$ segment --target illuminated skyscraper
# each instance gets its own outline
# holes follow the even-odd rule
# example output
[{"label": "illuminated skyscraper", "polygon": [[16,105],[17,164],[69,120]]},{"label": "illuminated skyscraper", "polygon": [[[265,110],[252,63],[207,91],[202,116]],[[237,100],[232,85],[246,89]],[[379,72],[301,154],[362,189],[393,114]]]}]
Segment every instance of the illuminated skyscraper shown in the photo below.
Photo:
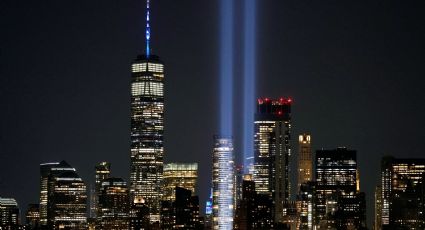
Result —
[{"label": "illuminated skyscraper", "polygon": [[374,230],[381,230],[382,228],[382,210],[383,206],[382,203],[382,187],[379,185],[377,185],[375,191],[375,210],[374,226]]},{"label": "illuminated skyscraper", "polygon": [[299,144],[298,165],[298,186],[297,188],[299,192],[301,185],[301,184],[306,183],[310,181],[312,181],[313,165],[312,153],[311,146],[311,136],[308,134],[301,134],[303,135],[299,135]]},{"label": "illuminated skyscraper", "polygon": [[316,226],[322,225],[335,227],[338,229],[364,229],[366,225],[365,208],[365,198],[364,193],[358,192],[358,174],[356,152],[355,150],[349,150],[345,148],[338,148],[333,150],[320,150],[316,151],[316,166],[315,207],[314,213]]},{"label": "illuminated skyscraper", "polygon": [[12,230],[17,229],[18,229],[20,222],[19,223],[20,214],[18,205],[15,199],[11,198],[4,198],[0,197],[0,229]]},{"label": "illuminated skyscraper", "polygon": [[184,188],[191,191],[191,194],[195,195],[196,189],[198,170],[198,163],[170,163],[164,165],[164,195],[163,200],[173,201],[175,199],[175,195],[176,187]]},{"label": "illuminated skyscraper", "polygon": [[61,228],[66,229],[73,229],[78,230],[87,228],[87,219],[86,215],[87,209],[87,201],[86,186],[83,181],[76,172],[75,168],[71,167],[67,162],[63,161],[59,163],[48,163],[40,165],[41,171],[40,214],[41,220],[45,221],[42,225],[46,226],[50,229],[57,229]]},{"label": "illuminated skyscraper", "polygon": [[111,165],[109,162],[101,162],[95,166],[95,189],[91,199],[92,199],[93,209],[94,216],[97,216],[99,210],[98,206],[101,187],[102,185],[101,186],[102,181],[110,177],[110,173],[111,173],[110,169]]},{"label": "illuminated skyscraper", "polygon": [[160,218],[160,200],[162,196],[164,145],[163,139],[164,135],[164,66],[158,57],[150,54],[150,20],[149,1],[147,1],[147,5],[146,48],[146,54],[138,56],[132,65],[131,90],[131,164],[130,189],[132,200],[142,199],[149,209],[150,223],[159,222]]},{"label": "illuminated skyscraper", "polygon": [[[57,162],[52,162],[54,163],[48,163],[40,164],[40,201],[39,205],[40,219],[40,225],[45,226],[47,225],[48,217],[47,219],[48,205],[48,185],[49,177],[51,169],[52,168],[59,165],[61,163]],[[73,168],[69,168],[70,171]]]},{"label": "illuminated skyscraper", "polygon": [[289,201],[290,194],[289,165],[291,153],[290,137],[291,131],[291,99],[286,99],[282,98],[277,100],[272,100],[268,98],[258,99],[257,112],[255,116],[254,129],[254,170],[253,179],[255,183],[257,193],[270,195],[273,201],[273,220],[277,223],[282,222],[283,214],[283,203]]},{"label": "illuminated skyscraper", "polygon": [[382,229],[425,229],[425,219],[424,215],[425,211],[424,183],[425,165],[425,159],[402,159],[390,157],[383,157],[381,167],[381,197],[378,198],[382,201],[381,218]]},{"label": "illuminated skyscraper", "polygon": [[40,219],[39,204],[29,204],[27,210],[25,214],[26,221],[26,225],[28,229],[39,229],[40,227]]},{"label": "illuminated skyscraper", "polygon": [[214,140],[213,161],[213,173],[212,177],[213,187],[213,230],[229,230],[233,229],[234,206],[234,166],[233,143],[232,138],[220,136],[215,136]]},{"label": "illuminated skyscraper", "polygon": [[130,202],[127,184],[123,179],[119,178],[109,178],[102,180],[101,185],[99,192],[99,210],[98,215],[99,225],[100,229],[107,230],[114,230],[129,229],[129,202]]}]

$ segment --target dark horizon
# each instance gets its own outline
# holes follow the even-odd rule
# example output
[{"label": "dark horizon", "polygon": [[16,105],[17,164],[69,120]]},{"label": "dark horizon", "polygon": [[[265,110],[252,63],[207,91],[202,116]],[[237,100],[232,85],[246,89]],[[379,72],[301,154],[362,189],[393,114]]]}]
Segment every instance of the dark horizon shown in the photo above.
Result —
[{"label": "dark horizon", "polygon": [[[361,180],[361,190],[366,192],[369,228],[373,217],[373,190],[379,179],[380,159],[385,155],[407,158],[424,158],[424,134],[420,129],[425,126],[425,94],[423,90],[425,70],[422,66],[425,59],[425,25],[424,4],[420,1],[331,2],[281,1],[275,0],[263,2],[257,6],[257,53],[256,96],[261,97],[291,97],[293,126],[292,135],[293,157],[297,156],[297,135],[306,132],[311,133],[313,149],[333,149],[343,146],[356,150]],[[88,185],[94,182],[94,165],[102,160],[111,162],[112,176],[128,180],[130,164],[129,149],[130,135],[130,64],[137,56],[144,53],[144,1],[96,2],[77,1],[71,2],[57,2],[9,1],[0,2],[2,33],[0,40],[0,102],[2,106],[0,142],[0,196],[16,198],[23,212],[29,203],[37,203],[39,192],[39,163],[65,160],[75,168]],[[160,56],[165,64],[165,162],[199,162],[199,191],[202,214],[210,189],[213,135],[219,132],[219,83],[219,1],[202,2],[190,0],[177,4],[170,0],[152,1],[152,31],[151,46],[153,54]],[[241,111],[242,91],[240,84],[235,84],[234,128],[236,151],[240,156],[242,131]],[[241,54],[242,45],[236,44],[235,80],[242,80]],[[235,5],[239,16],[242,3],[237,0]],[[237,41],[242,34],[239,28],[235,33]],[[241,17],[237,16],[236,25],[242,25]]]}]

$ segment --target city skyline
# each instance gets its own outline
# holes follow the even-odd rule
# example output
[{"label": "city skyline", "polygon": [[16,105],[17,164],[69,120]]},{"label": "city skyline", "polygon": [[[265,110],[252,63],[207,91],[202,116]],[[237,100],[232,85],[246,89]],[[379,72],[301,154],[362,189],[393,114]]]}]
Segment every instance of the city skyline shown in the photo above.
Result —
[{"label": "city skyline", "polygon": [[[125,168],[128,160],[128,150],[126,155],[124,144],[120,144],[109,150],[112,145],[111,140],[123,139],[120,142],[125,142],[126,139],[119,137],[128,125],[128,119],[120,116],[125,122],[119,122],[120,125],[116,124],[114,126],[101,126],[106,123],[100,122],[108,119],[102,118],[102,116],[110,116],[108,112],[115,111],[115,107],[125,111],[128,110],[128,101],[119,100],[116,102],[114,100],[109,100],[112,104],[104,102],[102,98],[93,97],[91,93],[93,92],[87,90],[85,82],[82,79],[73,81],[70,79],[60,79],[53,78],[55,71],[58,71],[61,65],[53,66],[54,70],[46,70],[48,75],[52,77],[46,79],[41,77],[41,82],[44,82],[48,79],[52,80],[53,82],[48,83],[45,89],[40,92],[27,89],[23,94],[14,99],[10,99],[10,95],[5,94],[6,97],[2,100],[10,99],[9,101],[4,101],[8,112],[2,115],[6,117],[3,118],[5,128],[1,136],[2,150],[1,160],[6,160],[16,161],[26,159],[29,157],[29,163],[24,163],[29,172],[38,172],[38,169],[34,170],[34,167],[38,166],[38,163],[65,160],[83,172],[82,176],[87,183],[93,183],[94,177],[90,175],[93,174],[93,166],[102,161],[113,162],[113,165],[118,165],[116,172],[118,172],[118,176],[127,179],[129,174],[127,173],[129,167]],[[284,82],[290,83],[283,88],[273,86],[273,84],[266,84],[268,76],[264,77],[265,79],[257,77],[260,88],[257,93],[262,96],[270,96],[270,97],[283,95],[293,97],[295,102],[294,108],[294,126],[297,127],[292,133],[296,136],[302,132],[308,132],[314,137],[313,151],[323,147],[334,148],[338,146],[346,146],[358,150],[359,165],[362,175],[365,174],[363,169],[365,169],[367,174],[375,174],[375,178],[367,179],[366,186],[362,185],[362,191],[367,191],[368,206],[369,209],[374,205],[370,202],[373,196],[373,188],[377,182],[377,175],[379,175],[379,160],[383,154],[373,153],[377,155],[372,155],[375,163],[368,163],[369,157],[373,149],[385,152],[400,157],[405,153],[401,151],[408,151],[412,155],[406,155],[406,157],[421,157],[423,154],[420,152],[419,141],[414,142],[418,145],[411,145],[406,150],[403,144],[411,141],[410,138],[407,139],[394,135],[386,134],[386,139],[379,128],[385,130],[388,124],[400,125],[400,127],[396,126],[401,133],[414,132],[414,129],[409,129],[410,120],[405,120],[404,118],[402,123],[392,124],[393,116],[383,109],[374,108],[373,105],[366,103],[364,107],[370,110],[363,111],[363,109],[357,107],[362,104],[367,96],[378,96],[377,99],[384,102],[384,105],[395,103],[392,99],[391,103],[383,99],[384,96],[380,94],[375,94],[373,90],[374,87],[366,85],[362,87],[360,81],[365,79],[364,76],[359,77],[358,82],[350,78],[344,79],[355,84],[342,84],[343,87],[335,88],[335,91],[322,94],[318,94],[321,101],[318,101],[309,96],[302,96],[307,91],[300,90],[299,92],[296,92],[297,87],[292,87],[291,82],[294,86],[298,86],[299,89],[301,83],[305,83],[306,79],[301,77],[293,79],[288,76],[281,77],[285,79]],[[192,149],[193,155],[184,156],[182,160],[186,162],[200,162],[199,168],[201,170],[200,177],[207,178],[210,162],[201,160],[210,154],[212,148],[211,137],[214,133],[220,133],[217,127],[218,122],[215,122],[218,118],[217,106],[211,106],[211,115],[205,115],[202,112],[201,117],[194,117],[189,113],[188,117],[195,119],[196,124],[208,122],[214,124],[209,126],[205,129],[199,129],[199,132],[195,125],[190,125],[183,120],[181,114],[187,114],[180,112],[185,109],[191,110],[194,105],[189,102],[206,89],[207,92],[205,98],[210,102],[206,104],[216,104],[218,90],[214,87],[201,89],[193,89],[190,91],[189,98],[184,95],[181,90],[169,88],[169,94],[166,87],[166,97],[171,99],[167,102],[167,107],[169,103],[171,107],[171,112],[167,111],[167,113],[172,113],[173,115],[166,115],[167,132],[170,132],[170,137],[167,138],[171,143],[168,147],[170,153],[166,162],[173,162],[181,158],[181,152],[185,152],[185,149],[178,146],[182,140],[186,148]],[[170,63],[170,66],[167,64],[167,71],[170,69],[171,73],[167,72],[168,78],[173,86],[177,79],[189,82],[194,79],[189,77],[186,79],[185,71],[179,70],[182,72],[173,76],[174,71],[179,68],[173,69],[174,66],[181,65],[183,62],[178,62],[177,60],[173,60],[174,55],[165,50],[175,44],[164,42],[161,40],[162,35],[167,34],[165,29],[161,29],[161,26],[154,26],[158,30],[157,38],[154,39],[154,49],[160,50],[155,52],[164,57],[164,63]],[[139,43],[130,51],[125,52],[133,54],[125,59],[125,61],[120,60],[120,68],[123,67],[123,62],[127,62],[127,66],[118,72],[124,73],[123,75],[107,74],[106,76],[111,76],[105,79],[111,84],[114,84],[119,78],[125,78],[128,85],[129,74],[128,71],[129,62],[135,55],[143,52],[143,44],[140,39]],[[38,181],[34,182],[34,177],[25,180],[29,182],[28,185],[18,185],[17,187],[8,178],[0,178],[2,183],[0,184],[0,195],[9,196],[8,193],[18,190],[19,186],[24,186],[26,189],[37,190],[38,185],[34,186]],[[33,95],[36,103],[30,104],[28,110],[23,110],[33,116],[28,116],[25,121],[30,122],[24,126],[17,122],[22,115],[17,115],[13,111],[21,111],[14,106],[21,105],[27,97]],[[206,140],[202,140],[199,145],[200,147],[191,146],[192,141],[196,140],[195,138],[191,141],[184,140],[176,134],[178,134],[178,129],[187,128],[193,131],[203,139],[207,136]],[[16,80],[6,78],[5,84],[1,84],[1,92],[10,92],[12,96],[14,93],[22,91],[16,87],[21,84],[14,83]],[[23,143],[32,143],[36,153],[38,151],[39,154],[29,155],[29,151],[21,152],[24,149],[28,148],[28,150],[33,148],[15,145],[17,152],[22,154],[12,155],[13,151],[11,144],[16,143],[18,140],[23,140]],[[403,108],[393,108],[397,113],[398,109],[409,108],[409,105],[416,105],[418,98],[400,93],[401,96],[398,100],[413,98],[412,100],[402,100],[406,102],[402,103],[399,101]],[[32,137],[12,130],[14,124],[17,125],[17,130],[24,130],[24,134],[27,126],[32,128],[36,137],[33,140],[25,140],[25,138],[20,139],[17,137]],[[23,196],[23,194],[14,197],[17,199],[22,209],[26,207],[25,203],[36,202],[36,197],[31,199]],[[27,75],[38,75],[39,66],[45,66],[47,63],[45,59],[34,62],[39,64],[28,68],[33,68]],[[200,184],[200,190],[202,194],[200,200],[202,202],[209,195],[208,185],[204,182]],[[401,92],[412,92],[414,95],[419,96],[419,99],[425,95],[420,94],[420,88],[415,88],[412,84]],[[161,25],[160,22],[166,25],[165,19],[161,18],[165,13],[157,9],[154,22]],[[12,60],[16,60],[16,57],[11,55],[11,61],[6,60],[6,63],[11,64],[5,68],[5,76],[11,77],[15,74],[10,74],[10,66],[16,65]],[[55,137],[53,134],[59,132],[60,126],[66,126],[68,129],[63,130],[66,137],[65,141]],[[266,4],[258,9],[262,13],[259,17],[260,23],[271,19],[269,17],[264,17],[265,8],[271,4]],[[99,61],[95,69],[89,69],[88,73],[91,75],[97,75],[97,68],[108,69],[108,65],[98,65],[103,62]],[[113,96],[124,94],[128,96],[128,89],[120,88],[123,84],[118,87],[120,90],[117,91],[112,90]],[[330,81],[335,81],[341,84],[342,82],[336,79],[338,76],[330,74],[329,79],[324,78],[330,85],[333,85]],[[98,108],[99,105],[108,105],[108,108],[103,108],[101,113],[90,113],[93,108]],[[66,105],[55,105],[55,100],[50,99],[50,96],[56,96],[58,99],[63,99]],[[205,110],[198,110],[203,107],[203,100],[196,101],[194,110],[204,112]],[[257,65],[262,69],[275,68],[272,65],[264,65],[264,61],[259,61]],[[80,73],[84,72],[84,68],[79,70],[73,70],[65,65],[65,69],[68,69],[70,73],[66,72],[63,74]],[[70,83],[66,84],[63,92],[57,91],[57,89],[48,87],[47,86],[57,86],[64,85],[59,83]],[[349,92],[355,92],[355,88],[359,89],[360,94],[362,95],[358,97],[349,96]],[[209,66],[204,64],[201,66],[206,68],[217,68],[217,61],[211,58],[211,63],[215,63],[216,65]],[[394,88],[389,87],[386,91],[385,88],[378,88],[391,96]],[[236,151],[239,154],[241,153],[237,149],[240,149],[240,139],[235,141]],[[142,5],[140,8],[138,15],[133,16],[139,20],[142,19]],[[382,81],[383,79],[379,78],[379,81],[375,81],[373,79],[366,79],[370,85]],[[393,139],[397,139],[400,146],[389,146]],[[57,113],[47,114],[50,107],[58,109]],[[106,88],[92,88],[99,91],[103,96],[108,95],[109,92],[102,92],[102,89]],[[364,124],[361,121],[368,121],[369,119],[381,122]],[[420,119],[415,119],[417,127],[423,127]],[[339,68],[329,70],[325,68],[321,72],[331,73]],[[414,112],[423,112],[424,108],[419,105]],[[323,123],[322,125],[331,130],[329,131],[320,128],[321,126],[314,123]],[[274,42],[264,42],[261,47],[267,47]],[[332,97],[336,95],[343,97],[340,102]],[[422,137],[419,132],[411,137],[420,139]],[[216,76],[209,75],[211,77],[207,82],[217,80]],[[240,138],[240,131],[235,127],[237,138]],[[113,133],[114,127],[119,130],[120,135]],[[165,5],[164,2],[157,2],[159,8]],[[408,114],[407,117],[420,117],[420,115]],[[55,141],[64,144],[64,147],[54,144]],[[64,114],[69,112],[75,116],[74,118]],[[6,166],[4,170],[12,170],[12,166]],[[85,147],[84,150],[78,153],[75,150]],[[397,82],[398,78],[390,79],[392,83]],[[89,134],[94,130],[99,130],[97,134]],[[31,83],[33,80],[21,83],[24,85]],[[65,125],[67,121],[71,121],[69,128]],[[373,111],[385,111],[376,115]],[[292,143],[294,147],[296,144],[296,138],[294,138]],[[117,128],[127,121],[125,127]],[[43,86],[40,83],[34,83],[43,89]],[[94,136],[94,141],[85,141]],[[377,144],[384,139],[386,144]],[[44,44],[47,47],[56,47],[54,43],[51,46]],[[182,124],[176,124],[177,121],[184,121]],[[74,57],[77,57],[78,52],[75,50]],[[268,80],[281,81],[279,78]],[[421,80],[414,78],[418,81],[417,84],[420,85]],[[258,26],[266,30],[271,28]],[[280,63],[278,58],[271,58]],[[69,86],[73,91],[66,91]],[[179,98],[181,101],[172,98],[174,96]],[[18,175],[15,180],[19,181],[20,175]],[[29,165],[29,163],[37,162],[35,165]],[[368,222],[370,223],[370,212],[368,216]],[[106,144],[106,149],[101,149],[105,147],[99,147]],[[4,175],[6,171],[1,171],[1,175]],[[334,109],[332,107],[336,106],[341,109]],[[70,39],[67,44],[73,44]],[[70,58],[77,63],[76,58]],[[322,108],[317,108],[317,102]],[[38,123],[44,124],[44,126],[38,126]],[[76,44],[82,43],[77,39]],[[343,129],[355,130],[350,132]],[[217,12],[210,12],[211,14],[218,14]],[[172,27],[163,27],[168,29],[173,29]],[[343,102],[350,104],[350,106],[345,105]],[[91,155],[90,150],[96,153]],[[11,52],[6,48],[6,53]],[[362,117],[369,113],[370,116]],[[82,124],[78,125],[81,118]],[[270,9],[267,12],[275,12]],[[73,25],[71,21],[65,21]],[[183,28],[183,24],[177,24]],[[188,59],[188,63],[194,60]],[[355,125],[361,125],[355,129]],[[197,151],[197,149],[203,149],[203,151]],[[374,171],[368,171],[371,167]],[[365,94],[360,93],[363,91],[367,92]],[[330,48],[329,51],[336,51]],[[94,57],[91,59],[100,60]],[[177,106],[184,106],[178,109]],[[330,8],[325,8],[333,12]],[[261,37],[265,41],[267,38]],[[204,82],[204,86],[209,86]],[[183,101],[189,105],[181,103]],[[84,112],[79,112],[81,108]],[[356,116],[350,114],[357,113]],[[16,115],[17,118],[10,117]],[[329,28],[329,31],[332,31],[332,28]],[[107,99],[112,96],[106,96]],[[52,123],[46,123],[51,120]],[[57,51],[51,50],[52,53]],[[235,75],[238,76],[237,70]],[[292,14],[296,14],[296,10]],[[179,31],[178,27],[175,31]],[[284,36],[292,36],[289,34]],[[167,124],[167,116],[169,121]],[[106,150],[107,154],[103,154]],[[29,175],[25,174],[25,178]],[[346,65],[345,68],[350,68]],[[18,75],[20,70],[17,70]],[[334,114],[335,111],[340,111]],[[176,113],[176,118],[173,118]],[[356,23],[350,25],[357,25]],[[206,10],[204,5],[203,9]],[[57,115],[60,119],[56,118]],[[199,6],[199,4],[193,4]],[[174,15],[180,15],[176,13]],[[157,19],[159,22],[155,22]],[[217,24],[215,21],[213,24]],[[40,37],[44,37],[39,34]],[[138,49],[140,52],[136,52]],[[31,53],[29,55],[35,55]],[[90,58],[87,61],[89,63]],[[395,89],[399,89],[397,86]],[[322,92],[322,90],[316,90]],[[310,112],[310,114],[304,114]],[[10,119],[12,122],[8,122]],[[366,148],[364,146],[370,146]],[[67,57],[66,53],[64,56]],[[317,61],[320,62],[318,58]],[[209,72],[205,70],[202,71]],[[84,98],[82,96],[87,96]],[[235,125],[237,127],[237,122]]]}]

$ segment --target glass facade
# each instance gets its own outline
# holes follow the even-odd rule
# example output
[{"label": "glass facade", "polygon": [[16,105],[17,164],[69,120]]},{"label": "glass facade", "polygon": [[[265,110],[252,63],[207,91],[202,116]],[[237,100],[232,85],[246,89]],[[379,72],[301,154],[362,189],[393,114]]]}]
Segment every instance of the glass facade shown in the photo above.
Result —
[{"label": "glass facade", "polygon": [[102,180],[99,195],[99,212],[98,216],[99,224],[100,229],[109,230],[129,229],[129,200],[129,191],[126,183],[123,179],[119,178],[109,178]]},{"label": "glass facade", "polygon": [[268,98],[258,99],[257,106],[257,111],[255,115],[254,128],[254,165],[253,180],[255,183],[257,193],[270,195],[273,201],[273,220],[277,223],[282,222],[283,214],[283,203],[289,201],[290,194],[289,165],[291,153],[291,147],[290,142],[291,136],[291,99],[286,99],[282,98],[277,100],[273,100]]},{"label": "glass facade", "polygon": [[213,184],[213,230],[229,230],[233,229],[234,207],[234,165],[233,144],[233,140],[227,137],[215,136],[214,140],[213,161],[213,176],[212,180]]},{"label": "glass facade", "polygon": [[20,214],[18,205],[15,199],[11,198],[4,198],[0,197],[0,229],[18,229],[19,225],[19,216]]},{"label": "glass facade", "polygon": [[195,194],[196,190],[198,171],[198,163],[171,163],[164,165],[164,195],[163,200],[174,201],[175,199],[175,193],[176,187],[184,188],[185,189],[190,190],[192,194]]},{"label": "glass facade", "polygon": [[151,55],[149,57],[142,55],[136,59],[132,65],[131,92],[131,163],[130,190],[133,201],[135,198],[143,200],[149,209],[150,222],[159,222],[160,218],[160,203],[163,193],[162,189],[163,175],[164,142],[164,66],[157,56]]},{"label": "glass facade", "polygon": [[[42,187],[41,200],[46,202],[45,213],[42,213],[41,204],[40,205],[40,217],[47,219],[47,224],[41,223],[51,229],[73,229],[78,230],[87,228],[87,200],[86,185],[76,172],[76,170],[63,160],[59,163],[53,163],[41,164],[41,174],[42,185],[46,185],[46,187]],[[48,196],[43,196],[45,191]]]},{"label": "glass facade", "polygon": [[390,157],[385,157],[382,159],[381,170],[381,197],[379,197],[381,204],[381,228],[384,229],[389,226],[393,226],[398,228],[415,229],[425,229],[424,213],[425,205],[424,189],[425,159],[402,159]]}]

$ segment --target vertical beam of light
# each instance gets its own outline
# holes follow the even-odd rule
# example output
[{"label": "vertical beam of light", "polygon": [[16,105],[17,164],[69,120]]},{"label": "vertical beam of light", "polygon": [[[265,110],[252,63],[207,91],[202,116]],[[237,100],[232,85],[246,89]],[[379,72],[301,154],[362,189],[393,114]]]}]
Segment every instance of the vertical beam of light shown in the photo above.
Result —
[{"label": "vertical beam of light", "polygon": [[255,64],[256,60],[256,33],[255,29],[256,15],[256,0],[244,0],[244,33],[243,50],[244,54],[243,63],[243,79],[244,77],[243,90],[243,144],[242,148],[244,160],[244,172],[248,173],[249,168],[253,163],[254,128],[255,99],[255,87],[254,89],[256,70]]},{"label": "vertical beam of light", "polygon": [[232,136],[232,128],[233,124],[232,120],[233,114],[233,56],[233,24],[234,0],[221,0],[220,31],[220,100],[220,129],[221,135]]}]

